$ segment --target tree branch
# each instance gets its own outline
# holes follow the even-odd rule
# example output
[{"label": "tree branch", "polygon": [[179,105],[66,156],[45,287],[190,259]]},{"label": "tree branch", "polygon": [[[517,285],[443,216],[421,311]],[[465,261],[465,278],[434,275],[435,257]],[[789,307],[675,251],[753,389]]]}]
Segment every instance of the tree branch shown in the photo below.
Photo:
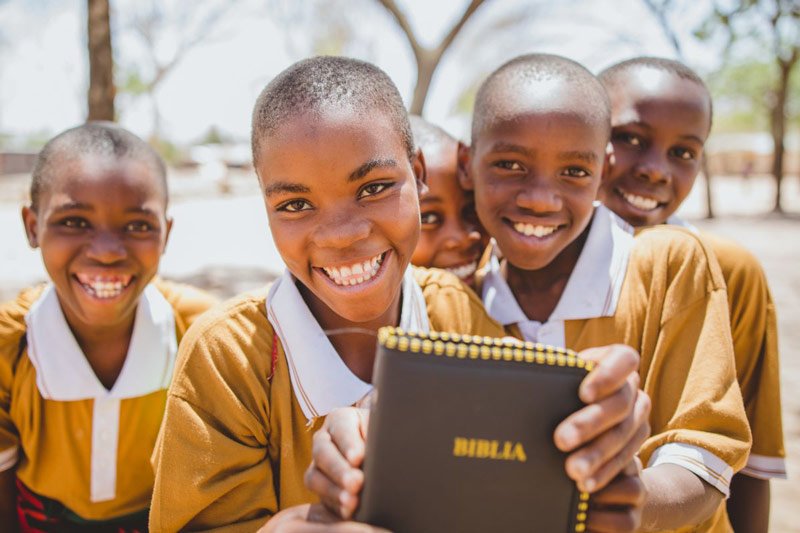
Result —
[{"label": "tree branch", "polygon": [[462,15],[458,22],[450,31],[437,48],[439,55],[442,55],[452,43],[455,38],[468,20],[474,13],[484,2],[486,0],[472,0],[471,2]]},{"label": "tree branch", "polygon": [[411,28],[407,18],[397,5],[394,0],[378,0],[392,15],[400,28],[406,36],[412,48],[413,52],[419,63],[419,61],[424,53],[424,48],[420,46]]}]

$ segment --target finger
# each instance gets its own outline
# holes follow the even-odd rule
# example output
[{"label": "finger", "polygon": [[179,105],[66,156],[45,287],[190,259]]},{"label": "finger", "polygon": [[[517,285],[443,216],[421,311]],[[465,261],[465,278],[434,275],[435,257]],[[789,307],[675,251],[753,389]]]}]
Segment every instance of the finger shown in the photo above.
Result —
[{"label": "finger", "polygon": [[[612,458],[615,458],[615,464],[619,471],[610,470],[604,474],[609,474],[613,477],[630,464],[639,448],[649,435],[649,397],[641,392],[637,392],[637,400],[634,405],[634,410],[620,423],[603,433],[588,445],[579,449],[568,457],[566,464],[567,471],[574,480],[581,480],[591,477]],[[635,471],[629,475],[636,475]]]},{"label": "finger", "polygon": [[593,402],[600,398],[610,395],[626,384],[630,375],[637,374],[640,358],[638,352],[629,346],[621,345],[613,345],[588,349],[578,353],[581,357],[598,363],[595,367],[582,382],[579,391],[580,398],[587,403]]},{"label": "finger", "polygon": [[304,474],[304,481],[307,488],[319,496],[321,502],[329,513],[335,513],[336,516],[346,519],[350,517],[355,510],[358,504],[358,499],[356,495],[345,490],[333,483],[323,472],[316,468],[313,463]]},{"label": "finger", "polygon": [[594,492],[604,487],[626,467],[630,462],[631,455],[636,453],[646,438],[649,433],[649,425],[641,427],[621,452],[603,464],[583,482],[578,481],[579,487],[589,492]]},{"label": "finger", "polygon": [[617,510],[594,510],[588,514],[587,525],[587,531],[594,533],[621,533],[634,532],[638,529],[641,519],[639,511],[635,509],[621,509]]},{"label": "finger", "polygon": [[330,432],[324,427],[314,435],[312,441],[312,450],[313,464],[317,468],[335,484],[341,488],[355,494],[360,490],[363,483],[363,473],[358,469],[353,467],[344,456],[341,450],[333,440]]},{"label": "finger", "polygon": [[623,387],[614,394],[595,403],[590,404],[571,414],[556,428],[554,439],[557,447],[562,451],[568,452],[588,442],[625,419],[633,409],[635,403],[636,391],[628,387]]},{"label": "finger", "polygon": [[331,438],[336,446],[353,467],[358,467],[363,461],[365,450],[365,442],[368,418],[369,414],[367,410],[355,408],[341,408],[330,412],[334,417],[328,427]]},{"label": "finger", "polygon": [[644,502],[645,496],[645,489],[644,484],[640,478],[635,476],[623,476],[614,480],[607,486],[593,495],[590,500],[591,508],[601,508],[605,506],[639,506]]}]

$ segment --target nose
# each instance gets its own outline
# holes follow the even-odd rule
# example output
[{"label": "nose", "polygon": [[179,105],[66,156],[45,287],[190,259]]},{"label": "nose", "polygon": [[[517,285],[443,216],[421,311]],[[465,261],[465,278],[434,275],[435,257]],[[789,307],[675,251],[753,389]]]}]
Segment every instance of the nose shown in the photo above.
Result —
[{"label": "nose", "polygon": [[462,220],[458,218],[447,223],[443,229],[445,232],[445,237],[443,243],[443,248],[447,250],[467,250],[480,240],[481,236],[479,232],[475,226],[466,221]]},{"label": "nose", "polygon": [[342,210],[337,212],[332,212],[331,215],[322,220],[313,233],[313,243],[321,248],[329,248],[344,249],[368,237],[371,231],[371,222],[351,210]]},{"label": "nose", "polygon": [[548,184],[546,180],[533,179],[526,182],[523,189],[519,191],[516,197],[516,205],[521,208],[525,209],[537,214],[543,214],[561,211],[563,206],[561,198],[557,190]]},{"label": "nose", "polygon": [[670,177],[665,158],[657,149],[651,149],[646,153],[644,158],[639,163],[635,169],[635,175],[639,178],[654,183],[664,183],[668,182]]},{"label": "nose", "polygon": [[112,264],[124,260],[127,256],[127,249],[122,241],[116,233],[112,231],[98,231],[91,240],[87,250],[87,256],[92,259],[100,263],[107,264]]}]

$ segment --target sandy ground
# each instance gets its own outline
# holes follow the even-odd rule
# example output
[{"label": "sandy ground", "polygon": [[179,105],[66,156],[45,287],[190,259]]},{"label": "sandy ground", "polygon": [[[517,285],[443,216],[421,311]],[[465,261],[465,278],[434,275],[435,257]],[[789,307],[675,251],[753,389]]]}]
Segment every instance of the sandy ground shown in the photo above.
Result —
[{"label": "sandy ground", "polygon": [[[709,221],[701,218],[705,215],[703,190],[700,182],[682,208],[682,214],[703,229],[721,234],[737,241],[755,253],[761,260],[770,282],[778,313],[781,359],[784,426],[791,480],[773,482],[772,531],[780,533],[800,532],[795,514],[800,498],[800,393],[800,292],[800,179],[788,178],[783,188],[785,210],[795,214],[778,217],[764,214],[770,210],[774,187],[767,177],[752,177],[746,181],[736,178],[714,180],[714,198],[718,218]],[[233,173],[226,185],[227,192],[223,194],[218,183],[205,180],[189,173],[173,172],[170,185],[172,192],[170,211],[176,222],[161,267],[164,277],[184,280],[203,286],[222,296],[228,296],[271,280],[283,267],[270,235],[263,204],[258,192],[254,176],[245,172]],[[0,301],[11,298],[20,288],[46,278],[38,253],[27,248],[18,210],[26,198],[27,176],[0,176]]]}]

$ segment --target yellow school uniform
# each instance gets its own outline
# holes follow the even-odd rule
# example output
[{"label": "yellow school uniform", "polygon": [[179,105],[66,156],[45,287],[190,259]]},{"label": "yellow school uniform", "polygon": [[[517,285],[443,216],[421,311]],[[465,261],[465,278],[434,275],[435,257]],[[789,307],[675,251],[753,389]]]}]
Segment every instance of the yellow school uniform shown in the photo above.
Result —
[{"label": "yellow school uniform", "polygon": [[[153,458],[157,471],[150,518],[151,531],[255,531],[280,509],[318,500],[303,484],[303,475],[311,461],[311,438],[331,409],[355,404],[372,388],[353,374],[343,362],[300,295],[293,278],[287,271],[272,287],[237,297],[204,316],[188,333],[180,349],[174,381],[170,389],[164,424]],[[411,269],[404,275],[400,328],[421,332],[436,330],[485,335],[502,336],[504,328],[487,316],[477,296],[451,274],[435,270]]]},{"label": "yellow school uniform", "polygon": [[[553,313],[545,324],[527,319],[504,278],[499,260],[492,255],[479,273],[479,290],[488,312],[513,334],[526,340],[581,350],[619,342],[636,348],[641,356],[640,374],[642,387],[652,400],[650,423],[653,433],[640,450],[639,456],[648,467],[670,462],[688,469],[728,497],[731,475],[744,466],[751,441],[739,389],[736,383],[725,288],[720,269],[707,245],[685,229],[664,226],[642,230],[635,235],[633,228],[603,206],[597,206],[584,248]],[[714,516],[701,526],[686,531],[731,531],[722,504]]]},{"label": "yellow school uniform", "polygon": [[82,353],[63,316],[55,289],[52,284],[24,290],[16,300],[0,305],[0,471],[16,467],[16,475],[23,484],[37,495],[57,501],[84,520],[105,520],[141,511],[148,508],[152,489],[153,474],[149,461],[160,425],[177,350],[177,343],[193,319],[216,301],[201,291],[159,280],[144,290],[137,306],[134,330],[124,367],[110,391],[100,383]]},{"label": "yellow school uniform", "polygon": [[[776,312],[764,272],[756,258],[739,244],[713,234],[701,233],[703,240],[710,246],[717,258],[726,282],[737,377],[743,396],[745,408],[752,434],[753,444],[747,463],[740,473],[763,479],[787,478],[782,424]],[[668,220],[668,224],[679,225],[697,233],[697,228],[676,216]]]}]

